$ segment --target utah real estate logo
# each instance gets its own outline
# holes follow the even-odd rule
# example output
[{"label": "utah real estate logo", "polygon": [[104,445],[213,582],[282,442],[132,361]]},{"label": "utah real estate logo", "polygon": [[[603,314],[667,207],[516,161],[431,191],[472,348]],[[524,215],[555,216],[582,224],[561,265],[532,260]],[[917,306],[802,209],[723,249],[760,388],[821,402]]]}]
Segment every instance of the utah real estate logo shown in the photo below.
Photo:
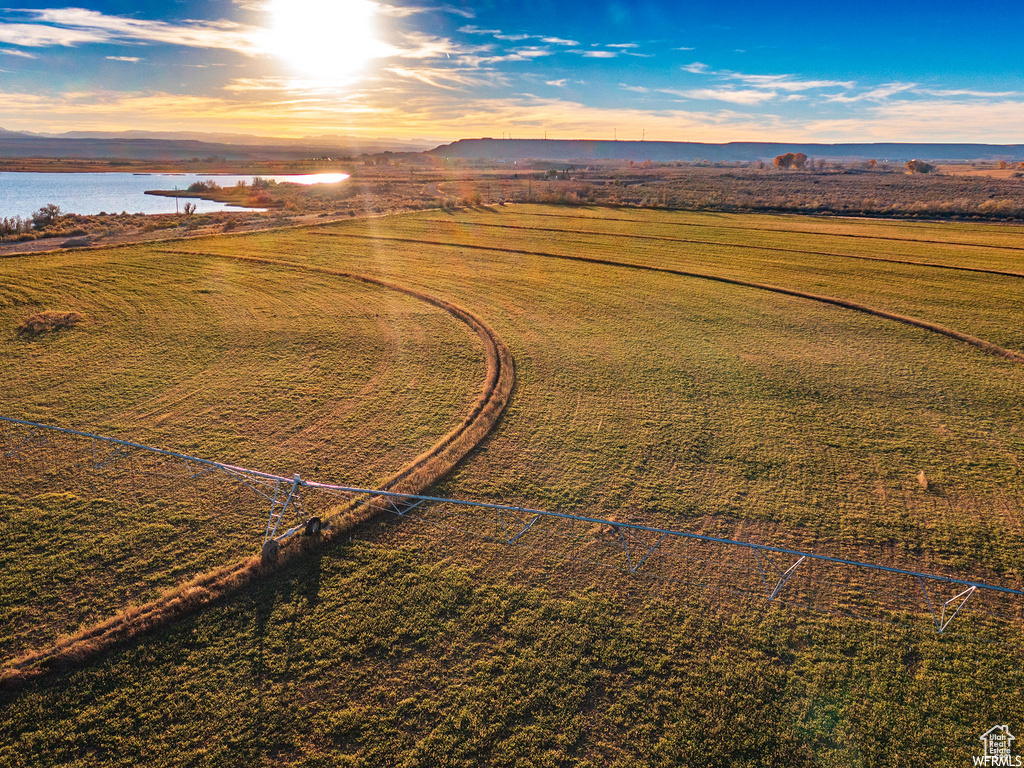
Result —
[{"label": "utah real estate logo", "polygon": [[1020,755],[1014,756],[1012,752],[1012,743],[1015,739],[1007,725],[998,725],[991,728],[979,737],[983,744],[983,754],[979,756],[973,756],[973,766],[1007,766],[1018,768],[1024,765],[1024,761]]}]

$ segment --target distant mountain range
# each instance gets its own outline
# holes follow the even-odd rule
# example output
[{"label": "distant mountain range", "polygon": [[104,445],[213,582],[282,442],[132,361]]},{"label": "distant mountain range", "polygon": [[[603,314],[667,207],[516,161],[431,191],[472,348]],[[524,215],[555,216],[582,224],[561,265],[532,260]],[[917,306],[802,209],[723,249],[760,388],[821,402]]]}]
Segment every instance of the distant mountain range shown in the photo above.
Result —
[{"label": "distant mountain range", "polygon": [[536,160],[559,161],[620,160],[667,162],[703,160],[714,162],[726,162],[768,160],[787,152],[802,152],[809,157],[838,160],[855,160],[904,161],[915,159],[938,161],[1004,160],[1024,161],[1024,145],[957,144],[951,143],[847,143],[843,144],[760,142],[736,142],[720,144],[680,142],[582,140],[508,139],[482,138],[478,139],[464,139],[430,150],[429,154],[444,158],[461,159],[483,159],[499,161]]},{"label": "distant mountain range", "polygon": [[120,133],[98,132],[73,132],[55,135],[8,131],[0,128],[0,157],[14,157],[151,160],[181,160],[215,157],[238,161],[253,160],[295,160],[313,157],[340,157],[385,152],[419,152],[432,146],[434,142],[385,139],[368,139],[345,136],[321,136],[298,139],[284,139],[232,134],[166,133],[134,131]]},{"label": "distant mountain range", "polygon": [[17,157],[148,160],[184,160],[215,157],[231,161],[284,161],[320,157],[339,157],[390,152],[423,153],[441,158],[504,161],[540,160],[545,161],[650,160],[659,162],[703,160],[713,162],[769,160],[785,152],[801,152],[814,159],[904,161],[914,159],[935,161],[1024,160],[1024,145],[937,143],[846,143],[842,144],[763,142],[737,142],[718,144],[687,142],[467,138],[429,149],[433,142],[426,140],[369,139],[347,136],[318,136],[290,139],[228,134],[207,134],[191,132],[76,132],[49,134],[10,131],[0,128],[0,157]]}]

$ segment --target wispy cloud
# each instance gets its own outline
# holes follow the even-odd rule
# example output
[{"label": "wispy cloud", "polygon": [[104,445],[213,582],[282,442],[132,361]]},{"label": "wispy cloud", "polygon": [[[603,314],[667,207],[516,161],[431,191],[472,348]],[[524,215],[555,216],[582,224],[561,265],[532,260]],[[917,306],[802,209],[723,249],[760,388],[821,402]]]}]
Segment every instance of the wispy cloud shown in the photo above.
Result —
[{"label": "wispy cloud", "polygon": [[461,26],[458,31],[465,34],[489,36],[499,41],[517,43],[529,40],[536,40],[551,45],[571,47],[576,47],[580,45],[579,41],[556,36],[524,33],[508,33],[498,29],[492,29],[480,28],[474,25]]},{"label": "wispy cloud", "polygon": [[256,35],[256,28],[227,20],[191,21],[174,24],[161,21],[114,16],[83,8],[62,8],[58,9],[29,9],[16,11],[38,23],[0,23],[0,41],[27,47],[72,46],[82,44],[121,41],[164,43],[181,46],[232,50],[242,53],[251,53]]},{"label": "wispy cloud", "polygon": [[506,53],[484,56],[475,56],[465,57],[466,63],[476,66],[490,66],[501,63],[531,61],[552,55],[556,52],[549,48],[538,46],[528,46],[514,49]]},{"label": "wispy cloud", "polygon": [[405,18],[431,12],[436,12],[447,13],[467,19],[471,19],[475,18],[475,13],[470,9],[461,8],[449,5],[429,6],[401,6],[385,4],[379,4],[378,11],[383,15],[395,18]]},{"label": "wispy cloud", "polygon": [[694,100],[707,100],[720,101],[742,105],[751,105],[769,101],[777,96],[777,92],[758,89],[738,89],[726,87],[727,88],[700,88],[684,90],[664,89],[658,89],[658,92]]},{"label": "wispy cloud", "polygon": [[946,98],[965,97],[984,99],[989,99],[1013,97],[1023,97],[1024,93],[1017,91],[1003,91],[999,92],[962,89],[950,89],[923,88],[919,89],[914,89],[914,93],[922,95]]},{"label": "wispy cloud", "polygon": [[588,50],[580,52],[583,57],[588,58],[614,58],[619,55],[619,51],[597,50]]},{"label": "wispy cloud", "polygon": [[751,74],[729,70],[715,70],[702,62],[693,62],[681,68],[688,73],[718,77],[718,79],[737,81],[750,88],[759,88],[775,90],[794,91],[811,90],[833,88],[855,88],[856,82],[848,81],[821,79],[804,79],[791,74]]},{"label": "wispy cloud", "polygon": [[139,57],[125,56],[108,56],[104,58],[108,59],[106,60],[125,62],[133,62],[131,63],[140,62],[142,59]]},{"label": "wispy cloud", "polygon": [[480,28],[474,25],[466,25],[459,28],[458,31],[464,34],[483,35],[494,36],[502,34],[502,30],[496,29],[486,29]]},{"label": "wispy cloud", "polygon": [[501,73],[484,70],[473,70],[437,67],[412,67],[390,66],[383,71],[408,80],[414,80],[432,87],[448,90],[456,90],[482,86],[509,85],[508,78]]},{"label": "wispy cloud", "polygon": [[70,47],[82,44],[108,42],[111,38],[111,34],[96,30],[74,29],[67,29],[39,24],[10,23],[0,22],[0,42],[25,47]]},{"label": "wispy cloud", "polygon": [[237,78],[227,83],[223,89],[232,92],[283,92],[291,90],[303,90],[304,86],[315,87],[310,81],[303,81],[295,78],[281,77],[267,77],[263,78]]},{"label": "wispy cloud", "polygon": [[619,83],[619,87],[625,90],[645,94],[650,93],[650,88],[642,86],[637,86]]},{"label": "wispy cloud", "polygon": [[37,55],[18,49],[0,49],[0,54],[31,59],[36,59]]},{"label": "wispy cloud", "polygon": [[387,54],[398,58],[411,59],[447,58],[485,53],[491,49],[487,46],[468,46],[457,43],[449,38],[437,36],[417,30],[413,30],[398,34],[394,43],[388,46]]},{"label": "wispy cloud", "polygon": [[627,49],[632,49],[640,47],[637,43],[614,43],[612,44],[608,44],[604,47],[610,48]]},{"label": "wispy cloud", "polygon": [[786,74],[780,75],[757,75],[734,72],[722,73],[724,77],[739,81],[748,86],[758,88],[768,88],[789,91],[796,91],[835,88],[853,88],[856,84],[852,81],[846,81],[815,79],[801,79],[793,75]]},{"label": "wispy cloud", "polygon": [[472,9],[464,8],[448,5],[438,6],[438,10],[468,19],[472,19],[476,17],[475,13]]},{"label": "wispy cloud", "polygon": [[851,94],[846,93],[836,94],[828,97],[829,101],[837,103],[853,103],[865,101],[884,101],[898,94],[913,90],[917,87],[916,83],[893,82],[881,85],[859,93]]}]

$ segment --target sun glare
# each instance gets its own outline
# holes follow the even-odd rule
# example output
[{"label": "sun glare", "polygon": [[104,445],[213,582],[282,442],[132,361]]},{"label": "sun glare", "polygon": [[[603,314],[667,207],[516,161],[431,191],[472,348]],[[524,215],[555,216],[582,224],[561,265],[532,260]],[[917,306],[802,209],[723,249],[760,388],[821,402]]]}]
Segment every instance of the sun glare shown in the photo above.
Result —
[{"label": "sun glare", "polygon": [[266,39],[267,50],[285,61],[291,68],[304,75],[318,80],[343,81],[351,79],[373,59],[383,55],[387,47],[377,38],[376,17],[377,5],[370,0],[270,0],[267,6],[269,22]]}]

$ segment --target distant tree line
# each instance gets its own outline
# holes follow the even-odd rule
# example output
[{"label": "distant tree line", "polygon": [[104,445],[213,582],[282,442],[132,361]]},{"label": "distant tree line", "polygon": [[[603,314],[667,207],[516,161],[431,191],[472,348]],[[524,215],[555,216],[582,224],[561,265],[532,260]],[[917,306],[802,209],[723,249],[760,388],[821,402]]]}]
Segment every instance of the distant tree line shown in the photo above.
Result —
[{"label": "distant tree line", "polygon": [[62,214],[60,207],[54,204],[47,204],[32,214],[30,218],[24,218],[20,216],[6,217],[0,219],[0,239],[26,234],[33,230],[41,231],[54,224],[59,220]]},{"label": "distant tree line", "polygon": [[31,229],[32,223],[30,219],[24,219],[20,216],[6,217],[0,219],[0,239],[6,238],[20,234],[26,233]]}]

